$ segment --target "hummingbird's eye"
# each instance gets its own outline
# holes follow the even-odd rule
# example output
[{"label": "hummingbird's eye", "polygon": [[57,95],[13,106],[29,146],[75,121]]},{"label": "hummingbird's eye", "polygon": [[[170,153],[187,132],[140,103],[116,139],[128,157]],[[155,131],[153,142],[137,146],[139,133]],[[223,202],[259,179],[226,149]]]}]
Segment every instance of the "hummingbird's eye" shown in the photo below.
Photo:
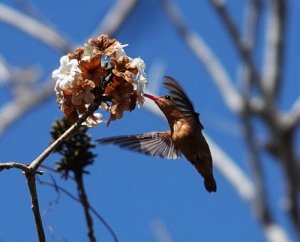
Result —
[{"label": "hummingbird's eye", "polygon": [[171,100],[171,96],[167,95],[166,95],[163,97],[167,100]]}]

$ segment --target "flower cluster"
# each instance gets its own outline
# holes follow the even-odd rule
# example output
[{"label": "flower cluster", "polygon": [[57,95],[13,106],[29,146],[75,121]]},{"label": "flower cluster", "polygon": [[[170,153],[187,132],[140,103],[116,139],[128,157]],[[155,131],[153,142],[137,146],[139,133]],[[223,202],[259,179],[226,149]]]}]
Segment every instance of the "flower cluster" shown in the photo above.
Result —
[{"label": "flower cluster", "polygon": [[[95,39],[89,39],[87,44],[73,52],[60,58],[60,67],[52,72],[52,78],[56,80],[55,91],[60,109],[70,121],[75,122],[88,108],[95,98],[101,96],[102,104],[98,107],[110,112],[110,117],[109,121],[118,119],[122,117],[124,111],[132,111],[137,105],[142,105],[144,101],[143,92],[147,81],[145,71],[145,62],[140,58],[131,58],[127,56],[123,48],[127,46],[121,44],[115,39],[111,39],[106,35],[101,35]],[[101,113],[93,113],[87,119],[85,124],[90,127],[94,126],[103,121]]]}]

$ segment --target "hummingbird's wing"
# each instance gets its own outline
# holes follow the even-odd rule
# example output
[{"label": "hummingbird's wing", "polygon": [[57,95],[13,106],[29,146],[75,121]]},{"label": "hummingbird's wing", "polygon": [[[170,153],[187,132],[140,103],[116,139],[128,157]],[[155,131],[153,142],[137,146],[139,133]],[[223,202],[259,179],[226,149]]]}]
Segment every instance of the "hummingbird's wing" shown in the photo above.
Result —
[{"label": "hummingbird's wing", "polygon": [[202,129],[204,128],[199,119],[199,113],[195,112],[194,108],[192,103],[186,94],[183,89],[176,80],[171,77],[167,76],[163,77],[166,81],[163,83],[166,89],[168,89],[172,97],[173,103],[174,101],[174,106],[184,115],[187,117],[190,116],[196,119],[199,123]]},{"label": "hummingbird's wing", "polygon": [[173,142],[170,137],[170,132],[152,132],[148,133],[133,135],[127,135],[104,138],[96,140],[97,141],[104,144],[109,144],[109,143],[117,145],[122,148],[124,148],[149,155],[153,156],[157,156],[168,159],[178,159],[181,154],[180,150],[176,148]]}]

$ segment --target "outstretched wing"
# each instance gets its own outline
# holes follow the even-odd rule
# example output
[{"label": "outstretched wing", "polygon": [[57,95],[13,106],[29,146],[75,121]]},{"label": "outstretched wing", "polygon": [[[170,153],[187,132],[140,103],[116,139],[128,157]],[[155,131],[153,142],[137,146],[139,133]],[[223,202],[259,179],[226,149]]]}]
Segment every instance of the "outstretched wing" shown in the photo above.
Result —
[{"label": "outstretched wing", "polygon": [[174,106],[179,109],[182,114],[188,117],[188,116],[192,116],[197,119],[202,129],[203,129],[203,127],[199,120],[199,113],[195,112],[194,108],[192,103],[186,94],[183,89],[176,80],[171,77],[167,76],[164,77],[165,81],[164,84],[163,82],[165,88],[168,89],[172,97],[173,103],[174,101]]},{"label": "outstretched wing", "polygon": [[122,148],[126,148],[126,149],[153,156],[157,156],[168,159],[178,159],[182,153],[175,146],[173,142],[170,137],[170,132],[152,132],[150,133],[131,135],[117,136],[99,139],[95,141],[104,144],[113,144],[117,145]]}]

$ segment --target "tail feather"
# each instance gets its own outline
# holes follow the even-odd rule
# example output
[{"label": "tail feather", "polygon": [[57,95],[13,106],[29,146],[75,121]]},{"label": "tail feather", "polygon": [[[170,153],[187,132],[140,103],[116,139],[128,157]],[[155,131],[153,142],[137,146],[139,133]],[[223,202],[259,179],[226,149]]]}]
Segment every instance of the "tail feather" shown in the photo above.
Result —
[{"label": "tail feather", "polygon": [[205,187],[208,192],[216,192],[217,190],[217,188],[215,180],[213,176],[208,177],[204,178],[204,183]]},{"label": "tail feather", "polygon": [[212,167],[211,162],[207,162],[207,160],[199,160],[195,162],[192,162],[195,167],[200,174],[204,179],[204,185],[207,191],[210,192],[215,192],[217,191],[217,187],[216,182],[213,175]]}]

